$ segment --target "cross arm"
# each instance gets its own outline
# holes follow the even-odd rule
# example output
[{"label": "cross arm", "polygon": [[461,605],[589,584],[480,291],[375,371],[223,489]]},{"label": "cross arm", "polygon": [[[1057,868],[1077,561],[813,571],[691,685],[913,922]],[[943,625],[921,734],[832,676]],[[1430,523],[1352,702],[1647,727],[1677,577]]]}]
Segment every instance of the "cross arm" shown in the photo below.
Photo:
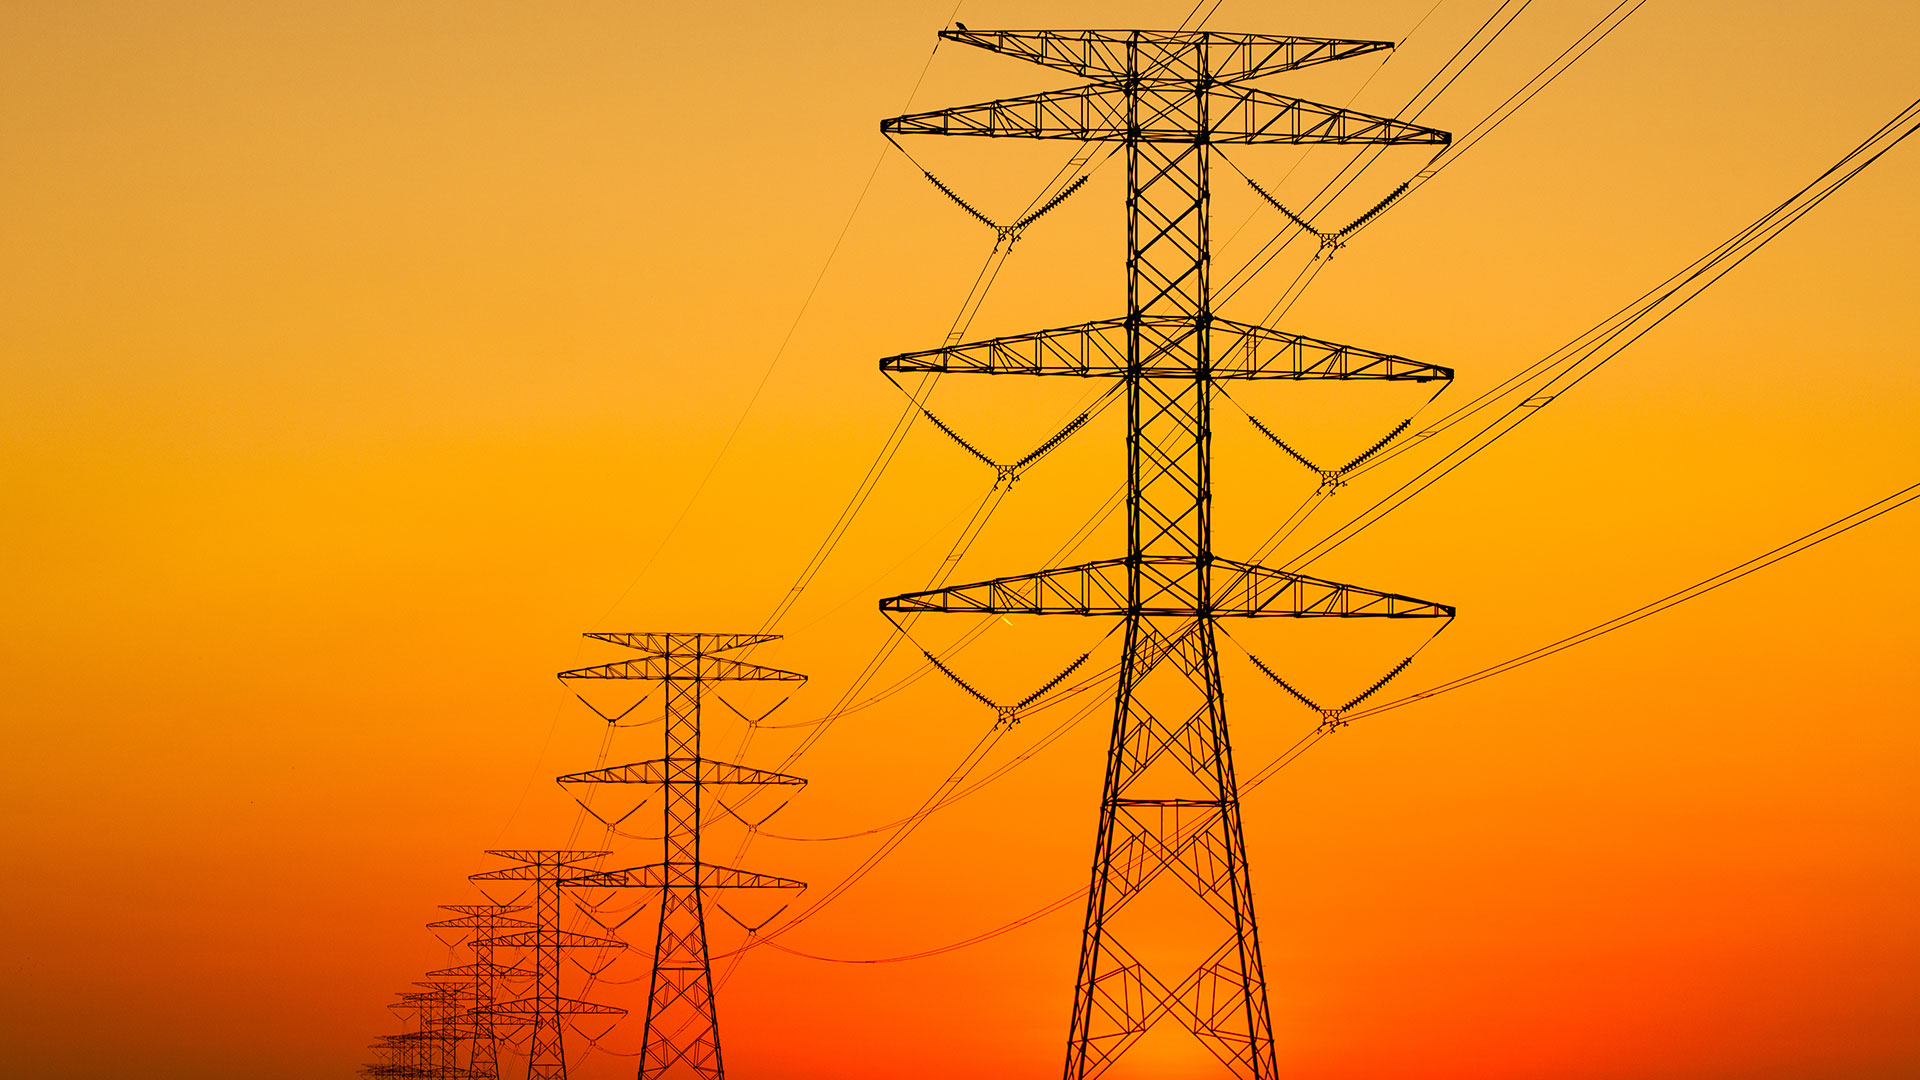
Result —
[{"label": "cross arm", "polygon": [[558,673],[561,679],[622,679],[635,680],[762,681],[805,682],[804,675],[703,653],[699,654],[650,654],[638,658]]},{"label": "cross arm", "polygon": [[557,778],[557,783],[614,783],[659,784],[671,782],[696,782],[700,784],[769,785],[804,787],[808,781],[798,777],[702,758],[659,759],[564,775]]},{"label": "cross arm", "polygon": [[1390,49],[1392,42],[1193,30],[1155,31],[1119,30],[986,30],[950,29],[941,31],[939,37],[1088,78],[1119,79],[1137,72],[1144,78],[1198,78],[1203,64],[1207,77],[1220,82],[1232,82]]},{"label": "cross arm", "polygon": [[1234,84],[1205,86],[1207,127],[1196,131],[1191,115],[1196,85],[1190,82],[1155,82],[1140,84],[1133,92],[1137,100],[1134,123],[1128,123],[1128,88],[1113,81],[892,118],[882,122],[881,131],[889,135],[930,134],[1142,142],[1237,144],[1448,144],[1449,134],[1398,120],[1325,105]]},{"label": "cross arm", "polygon": [[[598,937],[570,931],[542,929],[529,931],[517,931],[485,939],[480,944],[496,947],[527,948],[555,947],[562,948],[627,948],[626,943],[615,939]],[[580,879],[571,878],[562,880],[561,884],[571,885]]]},{"label": "cross arm", "polygon": [[881,611],[896,613],[937,612],[1101,616],[1328,617],[1451,618],[1456,611],[1451,606],[1228,560],[1212,561],[1210,596],[1203,605],[1197,564],[1190,559],[1145,557],[1139,561],[1139,598],[1130,596],[1128,562],[1119,558],[887,598],[880,602]]},{"label": "cross arm", "polygon": [[[1129,374],[1127,319],[1117,318],[891,356],[880,361],[880,370],[891,373],[969,373],[1121,377]],[[1210,375],[1217,379],[1275,379],[1294,380],[1353,379],[1425,382],[1452,379],[1452,370],[1394,355],[1216,318],[1209,325]],[[1142,354],[1138,374],[1150,378],[1194,378],[1191,318],[1183,316],[1142,316],[1139,321]]]},{"label": "cross arm", "polygon": [[558,868],[572,866],[610,855],[611,851],[587,850],[489,849],[486,854],[510,860],[523,865],[507,867],[470,875],[471,880],[538,880],[544,876],[552,876]]},{"label": "cross arm", "polygon": [[536,997],[500,1003],[478,1009],[476,1013],[492,1017],[536,1019],[542,1011],[567,1015],[579,1015],[586,1014],[623,1016],[628,1013],[624,1008],[562,997]]},{"label": "cross arm", "polygon": [[537,924],[525,920],[495,915],[464,915],[456,918],[433,921],[426,924],[429,929],[465,929],[486,930],[529,929],[534,928]]},{"label": "cross arm", "polygon": [[452,905],[439,905],[441,909],[471,916],[503,916],[513,912],[526,911],[529,905],[519,904],[454,904]]},{"label": "cross arm", "polygon": [[[562,883],[570,887],[661,888],[680,882],[669,880],[669,867],[665,864],[650,864],[645,866],[599,872],[569,879]],[[745,871],[703,862],[698,864],[697,886],[702,889],[770,888],[804,890],[807,884],[796,880]]]},{"label": "cross arm", "polygon": [[464,978],[514,976],[529,974],[528,969],[521,967],[507,966],[496,964],[470,964],[429,972],[429,977]]},{"label": "cross arm", "polygon": [[630,633],[590,632],[585,637],[627,647],[645,653],[667,655],[680,655],[721,652],[779,640],[780,634],[728,634],[664,632]]}]

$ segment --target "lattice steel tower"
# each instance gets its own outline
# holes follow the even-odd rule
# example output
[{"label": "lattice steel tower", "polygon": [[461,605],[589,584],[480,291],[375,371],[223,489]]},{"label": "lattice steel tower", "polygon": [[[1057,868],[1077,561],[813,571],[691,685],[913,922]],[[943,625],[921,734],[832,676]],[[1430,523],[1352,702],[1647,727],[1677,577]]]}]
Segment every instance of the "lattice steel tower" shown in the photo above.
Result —
[{"label": "lattice steel tower", "polygon": [[[1216,557],[1211,536],[1211,407],[1216,381],[1234,379],[1443,379],[1451,373],[1435,366],[1217,318],[1210,290],[1208,166],[1213,147],[1228,144],[1446,144],[1444,132],[1286,97],[1247,85],[1255,77],[1385,50],[1392,43],[1194,31],[953,31],[940,36],[1081,76],[1089,85],[886,120],[887,135],[931,134],[1121,142],[1126,162],[1127,312],[1121,318],[889,357],[883,371],[1097,377],[1124,380],[1127,405],[1127,549],[1122,557],[889,598],[882,610],[1124,617],[1125,639],[1065,1071],[1068,1080],[1099,1076],[1161,1019],[1174,1015],[1238,1077],[1273,1078],[1275,1058],[1215,644],[1214,620],[1227,617],[1445,617],[1451,607]],[[1185,942],[1192,954],[1149,971],[1111,923],[1152,887],[1188,889],[1209,908],[1225,935]],[[1121,922],[1139,951],[1162,949],[1161,933],[1193,928]]]},{"label": "lattice steel tower", "polygon": [[498,1022],[493,1012],[500,980],[522,972],[495,963],[495,941],[506,932],[537,931],[537,924],[510,916],[527,909],[522,904],[441,904],[442,909],[456,913],[458,917],[428,922],[429,929],[463,929],[470,933],[471,964],[430,972],[431,978],[463,978],[471,981],[464,993],[469,1002],[461,1032],[472,1041],[465,1076],[472,1080],[498,1080]]},{"label": "lattice steel tower", "polygon": [[625,943],[566,930],[560,927],[560,885],[568,879],[591,872],[585,865],[611,853],[604,851],[542,850],[490,850],[487,854],[511,860],[515,865],[471,875],[474,882],[523,882],[533,885],[535,918],[531,929],[511,929],[476,941],[485,949],[513,948],[529,950],[533,956],[533,985],[528,996],[488,1006],[476,1019],[530,1027],[528,1080],[565,1080],[564,1017],[579,1015],[625,1015],[625,1009],[563,996],[560,989],[560,962],[562,949],[624,949]]},{"label": "lattice steel tower", "polygon": [[716,655],[778,639],[778,634],[590,633],[585,636],[638,650],[640,658],[560,673],[562,679],[649,680],[665,684],[663,758],[558,777],[560,784],[640,784],[661,786],[663,855],[661,863],[572,877],[569,887],[649,888],[659,891],[660,911],[641,1055],[640,1078],[653,1080],[678,1073],[719,1080],[724,1071],[706,929],[704,894],[711,890],[751,888],[805,889],[800,881],[741,871],[701,860],[702,801],[715,786],[741,785],[803,787],[802,779],[701,757],[700,706],[703,686],[717,681],[804,682],[804,676]]}]

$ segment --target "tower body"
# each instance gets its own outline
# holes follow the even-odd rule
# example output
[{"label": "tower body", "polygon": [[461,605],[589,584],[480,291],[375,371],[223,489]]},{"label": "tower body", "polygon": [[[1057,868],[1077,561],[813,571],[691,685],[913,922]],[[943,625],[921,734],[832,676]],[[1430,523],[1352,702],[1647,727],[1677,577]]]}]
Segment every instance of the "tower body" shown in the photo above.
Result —
[{"label": "tower body", "polygon": [[512,1001],[492,1003],[483,1016],[494,1023],[506,1022],[528,1027],[529,1080],[566,1080],[565,1017],[577,1015],[622,1015],[626,1010],[563,996],[561,989],[561,954],[564,949],[621,949],[624,943],[561,929],[561,884],[591,871],[584,866],[611,853],[603,851],[544,850],[495,850],[487,853],[511,860],[516,865],[472,875],[475,882],[504,881],[529,883],[533,890],[533,926],[482,939],[479,944],[489,950],[505,947],[525,950],[532,955],[532,985],[527,995]]},{"label": "tower body", "polygon": [[637,650],[639,659],[560,673],[562,679],[638,679],[662,683],[664,699],[662,758],[560,777],[560,784],[648,784],[661,789],[662,850],[660,863],[582,876],[568,882],[571,886],[645,888],[657,891],[659,906],[639,1074],[642,1080],[668,1080],[679,1077],[720,1080],[725,1074],[705,915],[707,903],[714,890],[741,888],[804,889],[798,881],[739,871],[701,860],[702,802],[731,785],[804,786],[800,779],[702,758],[700,710],[703,686],[714,681],[802,682],[803,676],[734,660],[720,654],[773,640],[776,636],[690,633],[599,634],[586,635]]},{"label": "tower body", "polygon": [[1445,369],[1220,319],[1212,312],[1208,165],[1218,144],[1445,143],[1443,132],[1276,95],[1244,84],[1257,76],[1384,49],[1389,43],[1189,31],[949,31],[941,36],[1093,79],[1090,86],[895,118],[881,125],[889,135],[928,134],[1119,141],[1126,162],[1126,315],[1120,319],[891,357],[881,367],[890,372],[1064,375],[1122,379],[1126,397],[1127,548],[1120,558],[890,598],[881,608],[909,615],[935,611],[1112,616],[1124,619],[1124,639],[1064,1072],[1067,1080],[1098,1077],[1162,1020],[1183,1025],[1235,1076],[1261,1080],[1275,1076],[1274,1047],[1215,639],[1215,620],[1225,617],[1438,617],[1452,608],[1218,558],[1212,545],[1211,408],[1216,382],[1226,379],[1445,378]]}]

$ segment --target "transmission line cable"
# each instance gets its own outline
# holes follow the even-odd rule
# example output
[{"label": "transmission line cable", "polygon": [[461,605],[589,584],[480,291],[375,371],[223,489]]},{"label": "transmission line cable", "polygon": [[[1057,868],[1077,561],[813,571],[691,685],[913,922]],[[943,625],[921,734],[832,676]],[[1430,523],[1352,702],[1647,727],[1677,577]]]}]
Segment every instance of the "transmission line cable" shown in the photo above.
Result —
[{"label": "transmission line cable", "polygon": [[[1385,200],[1344,231],[1337,244],[1329,245],[1324,235],[1279,203],[1278,199],[1247,177],[1254,189],[1292,221],[1322,240],[1316,257],[1306,262],[1263,319],[1266,325],[1285,315],[1329,259],[1320,258],[1372,223],[1386,207],[1418,189],[1497,128],[1615,30],[1644,4],[1645,0],[1622,0],[1544,67],[1465,134],[1436,155],[1432,161]],[[1290,234],[1271,239],[1228,278],[1222,302],[1237,294],[1280,255],[1294,237]],[[1311,200],[1309,206],[1336,198],[1359,178],[1360,171],[1340,182],[1350,163]],[[1357,161],[1362,173],[1374,159],[1365,153]],[[1521,12],[1517,11],[1493,33],[1496,38]],[[1448,62],[1458,59],[1473,42],[1472,37]],[[1460,76],[1458,71],[1441,86],[1442,93]],[[1468,60],[1475,58],[1493,41],[1491,37]],[[1499,14],[1498,10],[1475,34],[1485,30]],[[1429,88],[1440,73],[1426,83]],[[1341,186],[1327,196],[1337,182]],[[1228,164],[1240,171],[1229,157]]]},{"label": "transmission line cable", "polygon": [[[1350,722],[1414,704],[1504,673],[1593,640],[1700,597],[1839,536],[1920,499],[1920,483],[1915,483],[1764,553],[1623,614],[1513,658],[1392,701],[1347,714],[1337,725],[1324,723],[1246,779],[1241,785],[1242,792],[1256,789],[1338,727]],[[946,945],[897,956],[863,959],[827,957],[768,941],[782,951],[820,961],[849,964],[895,963],[940,955],[989,940],[1034,922],[1086,896],[1085,887],[1005,924]],[[1245,655],[1306,705],[1320,708],[1272,674],[1250,651]],[[1405,668],[1411,656],[1388,675],[1389,679]],[[1367,695],[1384,685],[1384,678]]]},{"label": "transmission line cable", "polygon": [[[1414,121],[1471,66],[1530,4],[1532,0],[1503,0],[1497,7],[1393,116],[1395,120]],[[1298,217],[1289,211],[1286,216],[1296,221],[1312,217],[1350,187],[1383,153],[1379,148],[1369,148],[1362,151],[1338,170],[1303,207]],[[1283,252],[1298,234],[1287,232],[1268,240],[1223,282],[1215,303],[1224,304],[1240,292],[1250,280]],[[1496,28],[1495,23],[1511,6],[1515,9]],[[1439,89],[1427,98],[1427,92],[1443,79]],[[1270,325],[1274,314],[1270,312],[1261,325]]]},{"label": "transmission line cable", "polygon": [[[1387,514],[1481,452],[1586,379],[1615,356],[1676,313],[1855,178],[1920,128],[1920,100],[1916,100],[1804,187],[1688,267],[1550,356],[1552,374],[1536,388],[1539,392],[1508,408],[1449,452],[1282,566],[1291,571],[1305,568],[1364,531]],[[1260,550],[1271,552],[1272,540]]]},{"label": "transmission line cable", "polygon": [[[809,908],[807,912],[802,912],[803,916],[809,917],[813,911],[817,911],[819,907],[829,902],[842,892],[860,877],[864,876],[866,872],[870,871],[871,867],[893,849],[898,844],[893,842],[904,838],[904,832],[910,832],[912,829],[905,829],[902,833],[890,838],[889,844],[883,845],[882,850],[871,856],[867,862],[863,864],[862,868],[857,869],[854,875],[850,875],[848,879],[842,882],[840,886],[836,887],[836,890],[830,891],[829,895],[821,898],[821,900]],[[1294,759],[1307,748],[1317,742],[1319,737],[1323,737],[1325,730],[1321,730],[1303,740],[1300,744],[1296,744],[1296,749],[1289,752],[1274,762],[1254,775],[1243,787],[1250,789],[1267,779],[1280,767],[1284,767],[1284,765]],[[1835,185],[1819,195],[1790,218],[1786,220],[1786,224],[1790,224],[1814,205],[1817,205],[1819,201],[1823,201],[1826,196],[1853,177],[1862,169],[1869,165],[1888,149],[1890,149],[1891,144],[1887,147],[1882,149],[1853,170]],[[1396,703],[1389,703],[1385,706],[1378,706],[1374,709],[1364,711],[1364,713],[1355,715],[1370,715],[1379,711],[1383,711],[1389,707],[1396,707]],[[803,919],[797,916],[796,919],[790,921],[782,926],[776,933],[783,932],[787,928],[793,925],[797,925]],[[970,770],[972,766],[963,764],[963,769],[956,773],[957,776],[962,775]],[[1893,141],[1897,143],[1900,139],[1904,139],[1909,134],[1911,134],[1912,129],[1910,128]],[[978,749],[976,747],[976,753],[970,754],[968,759],[976,761],[980,755],[977,753]],[[1746,255],[1750,255],[1753,251],[1749,250],[1746,254],[1741,255],[1740,259],[1734,261],[1734,265],[1737,265],[1739,261],[1743,261]],[[760,939],[762,943],[772,943],[772,935],[764,939]],[[1762,245],[1773,237],[1770,235],[1761,241]],[[1895,125],[1891,124],[1882,131],[1890,129]],[[1710,279],[1709,283],[1713,280],[1717,280],[1718,274],[1712,279]],[[999,725],[996,725],[996,730],[1002,730]],[[925,815],[915,815],[916,819]],[[1369,690],[1368,695],[1363,695],[1363,697],[1369,695],[1373,692]],[[1909,500],[1904,500],[1900,505],[1904,505],[1904,501],[1911,501]],[[936,792],[936,800],[940,793]],[[1777,235],[1777,230],[1771,235]],[[1757,251],[1757,245],[1752,249]],[[980,937],[979,940],[984,940],[984,937]],[[987,936],[993,936],[990,932]],[[993,737],[991,732],[989,738]],[[1384,685],[1384,681],[1379,685]],[[964,946],[954,946],[958,948]],[[1853,527],[1849,524],[1848,528]],[[1698,295],[1697,292],[1692,295]],[[1375,690],[1379,687],[1376,685]],[[1858,522],[1854,524],[1864,523]],[[1886,508],[1891,510],[1891,507]],[[1873,515],[1878,517],[1878,514]],[[1871,518],[1866,519],[1871,521]],[[1664,608],[1659,609],[1664,611]],[[1813,541],[1816,543],[1820,541]],[[1803,548],[1798,550],[1805,550]],[[1743,574],[1738,576],[1745,576]],[[1716,585],[1711,587],[1718,587]],[[1784,225],[1780,227],[1784,228]],[[1811,544],[1806,546],[1812,546]],[[1746,572],[1752,572],[1751,570]]]},{"label": "transmission line cable", "polygon": [[[865,181],[809,289],[780,343],[725,440],[693,491],[652,552],[596,622],[602,622],[616,610],[653,565],[686,518],[711,479],[779,363],[833,263],[885,160],[884,148]],[[546,747],[550,744],[559,719],[561,702],[556,701],[553,718],[531,774],[507,820],[509,826],[533,788]],[[906,98],[906,108],[910,108],[929,71],[943,39],[937,37]],[[966,0],[957,0],[946,21],[951,24]]]},{"label": "transmission line cable", "polygon": [[[1460,139],[1450,144],[1376,208],[1341,232],[1334,247],[1344,246],[1346,241],[1371,224],[1387,206],[1418,189],[1498,127],[1549,85],[1639,9],[1646,0],[1622,0],[1544,68],[1473,127]],[[1324,242],[1321,253],[1328,257],[1311,259],[1265,317],[1270,322],[1284,316],[1332,256]],[[1271,203],[1275,200],[1261,192]]]},{"label": "transmission line cable", "polygon": [[[597,622],[601,622],[616,609],[653,564],[686,518],[729,450],[786,351],[818,292],[878,175],[886,156],[884,148],[877,158],[811,285],[744,407],[694,490],[651,554],[627,585]],[[937,37],[907,97],[908,108],[929,71],[942,39]],[[956,5],[950,16],[957,15],[960,5]]]},{"label": "transmission line cable", "polygon": [[1477,683],[1598,638],[1716,590],[1841,535],[1920,498],[1920,482],[1908,486],[1784,544],[1625,613],[1512,658],[1409,695],[1356,712],[1349,719],[1377,715]]}]

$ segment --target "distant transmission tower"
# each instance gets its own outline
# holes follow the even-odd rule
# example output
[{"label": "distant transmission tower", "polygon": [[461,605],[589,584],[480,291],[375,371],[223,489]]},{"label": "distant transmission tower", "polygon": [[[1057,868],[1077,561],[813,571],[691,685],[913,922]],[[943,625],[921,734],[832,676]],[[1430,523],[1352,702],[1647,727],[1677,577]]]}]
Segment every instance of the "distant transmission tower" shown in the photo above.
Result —
[{"label": "distant transmission tower", "polygon": [[703,686],[719,681],[804,682],[804,676],[716,655],[778,639],[776,634],[590,633],[585,636],[638,650],[640,658],[560,673],[562,679],[654,680],[665,685],[664,757],[558,777],[560,784],[648,784],[662,787],[662,862],[638,867],[574,876],[564,884],[576,887],[627,887],[659,890],[660,910],[641,1053],[640,1080],[652,1080],[678,1072],[718,1080],[724,1071],[702,896],[709,890],[751,888],[804,889],[799,881],[746,872],[703,861],[700,852],[702,797],[707,788],[726,785],[804,786],[804,780],[701,757],[700,706]]},{"label": "distant transmission tower", "polygon": [[[1447,144],[1445,132],[1273,94],[1247,85],[1255,77],[1385,50],[1392,43],[1190,31],[952,31],[939,36],[1072,73],[1089,85],[886,120],[880,127],[889,136],[928,134],[1118,142],[1125,150],[1128,305],[1124,317],[890,357],[880,363],[884,372],[1018,374],[1123,379],[1127,402],[1127,550],[1121,557],[890,598],[880,606],[893,613],[952,612],[1123,617],[1126,633],[1065,1072],[1068,1080],[1097,1077],[1163,1018],[1182,1023],[1238,1077],[1273,1078],[1275,1058],[1216,651],[1214,620],[1225,617],[1446,617],[1450,607],[1219,558],[1212,546],[1210,411],[1216,380],[1442,379],[1446,369],[1218,318],[1210,295],[1209,165],[1213,147],[1228,144]],[[1153,886],[1176,885],[1200,898],[1226,932],[1154,972],[1119,940],[1113,919]],[[1129,939],[1138,950],[1181,928],[1162,922]]]},{"label": "distant transmission tower", "polygon": [[455,1035],[452,1027],[458,1006],[455,992],[447,985],[434,982],[419,982],[414,984],[428,989],[403,993],[388,1007],[396,1012],[413,1015],[417,1029],[403,1037],[410,1053],[398,1074],[423,1080],[450,1080],[455,1075],[454,1052]]},{"label": "distant transmission tower", "polygon": [[495,964],[495,940],[508,931],[537,930],[537,924],[510,917],[513,913],[526,910],[525,905],[499,904],[442,905],[442,909],[454,912],[459,917],[429,922],[429,929],[462,929],[469,932],[473,964],[428,973],[431,978],[464,978],[471,981],[464,994],[468,1001],[461,1032],[471,1041],[466,1076],[475,1080],[499,1080],[497,1022],[493,1011],[501,979],[521,971]]},{"label": "distant transmission tower", "polygon": [[427,1034],[433,1047],[434,1066],[432,1075],[438,1080],[452,1080],[461,1073],[457,1065],[457,1046],[463,1030],[461,998],[468,985],[465,981],[430,977],[415,983],[431,995],[424,1015],[423,1032]]},{"label": "distant transmission tower", "polygon": [[590,872],[581,864],[607,856],[606,851],[540,850],[494,850],[487,853],[510,860],[516,865],[472,875],[474,882],[521,881],[533,885],[535,918],[533,929],[515,929],[479,940],[486,948],[523,948],[533,953],[533,988],[527,997],[493,1004],[485,1013],[491,1020],[531,1026],[528,1080],[565,1080],[564,1018],[575,1014],[624,1015],[625,1009],[561,996],[560,989],[560,950],[585,948],[622,949],[625,943],[560,929],[560,886],[566,879]]},{"label": "distant transmission tower", "polygon": [[[360,1069],[361,1075],[371,1078],[390,1078],[394,1080],[415,1080],[429,1075],[424,1062],[424,1037],[417,1031],[384,1036],[372,1046],[376,1054],[377,1061]],[[411,1003],[396,1003],[388,1006],[392,1010],[413,1015],[418,1011]]]}]

